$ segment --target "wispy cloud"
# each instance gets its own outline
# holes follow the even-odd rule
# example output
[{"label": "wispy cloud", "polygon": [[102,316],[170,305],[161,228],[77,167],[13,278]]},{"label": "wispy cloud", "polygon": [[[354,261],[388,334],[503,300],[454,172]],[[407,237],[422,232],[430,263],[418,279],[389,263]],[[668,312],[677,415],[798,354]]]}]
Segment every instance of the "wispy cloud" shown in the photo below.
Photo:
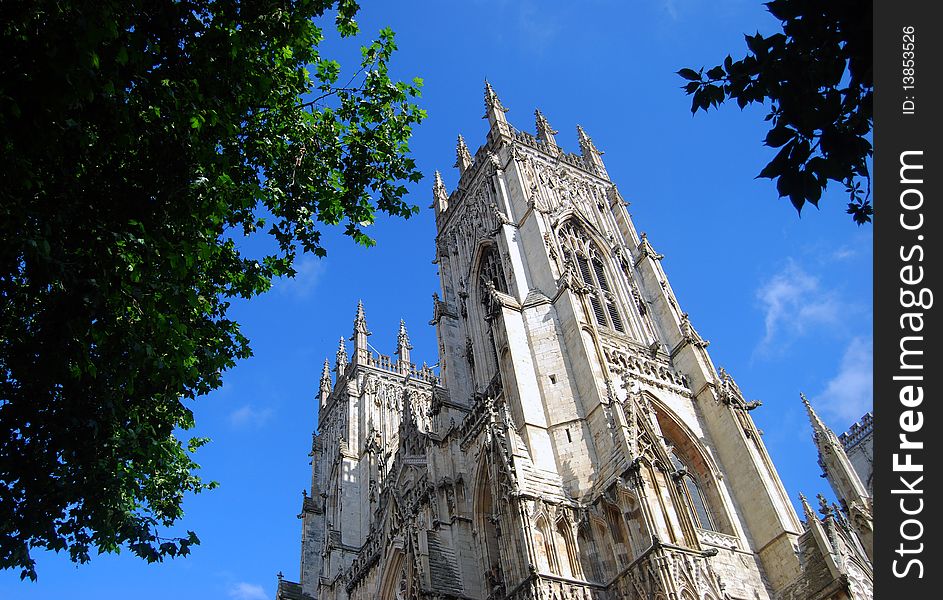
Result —
[{"label": "wispy cloud", "polygon": [[790,259],[785,268],[761,285],[756,294],[764,313],[765,334],[759,345],[758,350],[768,352],[775,346],[786,345],[793,339],[806,333],[816,327],[837,325],[851,308],[844,304],[835,292],[824,289],[818,278],[805,271],[795,261]]},{"label": "wispy cloud", "polygon": [[873,340],[865,337],[855,337],[849,342],[841,359],[837,374],[827,382],[825,389],[813,397],[813,403],[824,415],[849,424],[873,408]]},{"label": "wispy cloud", "polygon": [[268,596],[260,585],[243,582],[239,582],[229,586],[228,593],[229,597],[235,600],[268,600]]},{"label": "wispy cloud", "polygon": [[550,11],[538,3],[528,1],[519,3],[517,7],[518,28],[522,35],[522,40],[529,49],[539,54],[549,47],[561,30],[561,23],[550,16]]},{"label": "wispy cloud", "polygon": [[272,416],[273,412],[271,408],[256,408],[251,405],[247,404],[231,412],[229,416],[230,423],[233,427],[238,428],[259,427],[269,420]]},{"label": "wispy cloud", "polygon": [[663,8],[673,20],[677,20],[679,15],[675,0],[661,0],[661,4]]},{"label": "wispy cloud", "polygon": [[278,292],[296,299],[306,299],[311,296],[323,274],[325,267],[323,259],[310,255],[305,255],[295,262],[294,267],[297,273],[293,278],[282,278],[276,282],[275,288]]}]

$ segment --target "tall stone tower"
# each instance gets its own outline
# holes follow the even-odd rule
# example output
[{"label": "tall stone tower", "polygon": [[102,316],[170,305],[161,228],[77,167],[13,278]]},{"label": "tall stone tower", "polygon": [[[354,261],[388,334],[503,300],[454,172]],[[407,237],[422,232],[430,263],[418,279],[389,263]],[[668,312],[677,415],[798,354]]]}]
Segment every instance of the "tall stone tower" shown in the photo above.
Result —
[{"label": "tall stone tower", "polygon": [[800,394],[801,399],[807,411],[813,431],[813,438],[819,454],[819,462],[829,483],[841,504],[840,510],[847,515],[851,526],[860,541],[869,560],[873,560],[873,508],[871,494],[859,477],[839,438],[821,419],[805,396]]},{"label": "tall stone tower", "polygon": [[396,360],[370,351],[363,306],[355,317],[351,360],[342,337],[333,382],[327,365],[321,378],[318,434],[314,437],[312,493],[304,498],[301,584],[280,580],[279,598],[360,599],[578,599],[751,600],[781,598],[867,598],[831,571],[812,582],[799,542],[820,530],[798,519],[749,413],[759,402],[748,402],[729,373],[714,367],[703,340],[676,299],[652,243],[637,230],[590,137],[578,127],[579,155],[560,149],[548,120],[536,111],[536,136],[512,128],[496,92],[485,84],[485,112],[490,127],[486,141],[473,155],[460,135],[457,147],[458,188],[449,193],[437,172],[432,190],[441,296],[435,293],[432,322],[438,333],[440,375],[411,363],[405,325],[401,325]]}]

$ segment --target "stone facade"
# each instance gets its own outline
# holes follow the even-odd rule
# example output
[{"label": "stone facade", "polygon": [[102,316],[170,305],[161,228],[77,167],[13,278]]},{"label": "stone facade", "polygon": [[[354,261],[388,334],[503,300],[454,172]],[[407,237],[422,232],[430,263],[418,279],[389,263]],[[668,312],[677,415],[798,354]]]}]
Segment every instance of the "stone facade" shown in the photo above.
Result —
[{"label": "stone facade", "polygon": [[402,323],[395,358],[372,353],[363,306],[356,313],[351,356],[342,337],[332,373],[327,361],[321,378],[318,429],[314,437],[311,493],[302,505],[303,536],[300,585],[280,579],[279,598],[306,597],[322,600],[425,599],[693,600],[869,597],[869,562],[849,577],[854,560],[841,558],[855,549],[837,515],[799,521],[749,413],[759,403],[747,401],[730,374],[714,367],[704,341],[676,299],[651,241],[637,230],[591,139],[578,127],[580,154],[567,153],[556,144],[552,127],[538,110],[535,136],[513,129],[495,92],[486,83],[485,102],[490,129],[486,142],[472,155],[461,136],[457,147],[458,187],[449,194],[437,172],[433,191],[441,295],[434,294],[432,322],[438,334],[440,372],[411,363],[409,337]]},{"label": "stone facade", "polygon": [[839,440],[859,478],[865,486],[869,494],[873,496],[873,413],[869,412],[856,422],[845,432],[839,435]]}]

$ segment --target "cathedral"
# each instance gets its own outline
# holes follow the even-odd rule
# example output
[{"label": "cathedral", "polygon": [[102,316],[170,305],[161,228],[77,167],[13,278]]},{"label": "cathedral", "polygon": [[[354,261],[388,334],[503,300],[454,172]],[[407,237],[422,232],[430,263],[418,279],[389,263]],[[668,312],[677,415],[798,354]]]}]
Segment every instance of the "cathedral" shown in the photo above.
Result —
[{"label": "cathedral", "polygon": [[638,231],[591,138],[577,126],[580,153],[569,153],[556,144],[553,127],[536,111],[536,136],[511,127],[495,90],[485,84],[488,137],[474,155],[459,136],[455,164],[461,176],[451,193],[436,172],[432,195],[436,226],[436,260],[442,288],[433,298],[432,320],[438,339],[438,370],[413,361],[406,325],[401,323],[396,352],[391,356],[372,351],[365,307],[357,306],[352,337],[340,337],[333,366],[325,360],[318,396],[318,428],[313,438],[311,490],[303,497],[300,582],[279,578],[277,600],[637,600],[766,600],[857,599],[872,598],[872,502],[841,443],[804,397],[820,459],[840,506],[819,499],[817,511],[802,497],[803,516],[797,515],[749,412],[760,403],[747,401],[731,374],[713,364],[707,345],[677,301],[652,242]]}]

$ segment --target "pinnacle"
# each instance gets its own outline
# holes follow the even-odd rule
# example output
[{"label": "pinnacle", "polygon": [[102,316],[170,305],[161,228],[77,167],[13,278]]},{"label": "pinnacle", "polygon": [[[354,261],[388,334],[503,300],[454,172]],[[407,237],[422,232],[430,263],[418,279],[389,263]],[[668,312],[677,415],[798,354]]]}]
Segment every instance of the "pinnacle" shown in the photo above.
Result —
[{"label": "pinnacle", "polygon": [[803,508],[803,510],[807,518],[817,520],[817,516],[808,502],[807,498],[800,491],[799,498]]},{"label": "pinnacle", "polygon": [[456,161],[454,166],[460,169],[460,172],[464,172],[472,163],[472,158],[463,136],[459,134],[457,139],[456,152]]},{"label": "pinnacle", "polygon": [[829,431],[827,427],[817,414],[812,406],[810,402],[804,394],[805,393],[800,392],[800,398],[805,406],[816,437],[818,437],[818,433],[823,433]]},{"label": "pinnacle", "polygon": [[496,93],[486,78],[485,83],[485,91],[484,96],[486,108],[489,110],[494,110],[499,113],[507,112],[507,109],[503,107]]},{"label": "pinnacle", "polygon": [[588,144],[593,144],[590,138],[581,125],[577,124],[576,128],[577,128],[578,137],[581,144],[585,143]]},{"label": "pinnacle", "polygon": [[485,101],[487,106],[492,106],[495,102],[499,103],[497,96],[490,83],[486,78],[485,81]]},{"label": "pinnacle", "polygon": [[408,333],[406,327],[405,320],[401,319],[400,324],[398,336],[398,352],[400,352],[403,348],[410,349],[411,347],[409,340]]},{"label": "pinnacle", "polygon": [[538,137],[545,139],[550,136],[559,132],[551,127],[548,120],[538,108],[535,111],[536,126]]},{"label": "pinnacle", "polygon": [[330,377],[330,369],[328,357],[324,359],[322,374],[322,380]]}]

